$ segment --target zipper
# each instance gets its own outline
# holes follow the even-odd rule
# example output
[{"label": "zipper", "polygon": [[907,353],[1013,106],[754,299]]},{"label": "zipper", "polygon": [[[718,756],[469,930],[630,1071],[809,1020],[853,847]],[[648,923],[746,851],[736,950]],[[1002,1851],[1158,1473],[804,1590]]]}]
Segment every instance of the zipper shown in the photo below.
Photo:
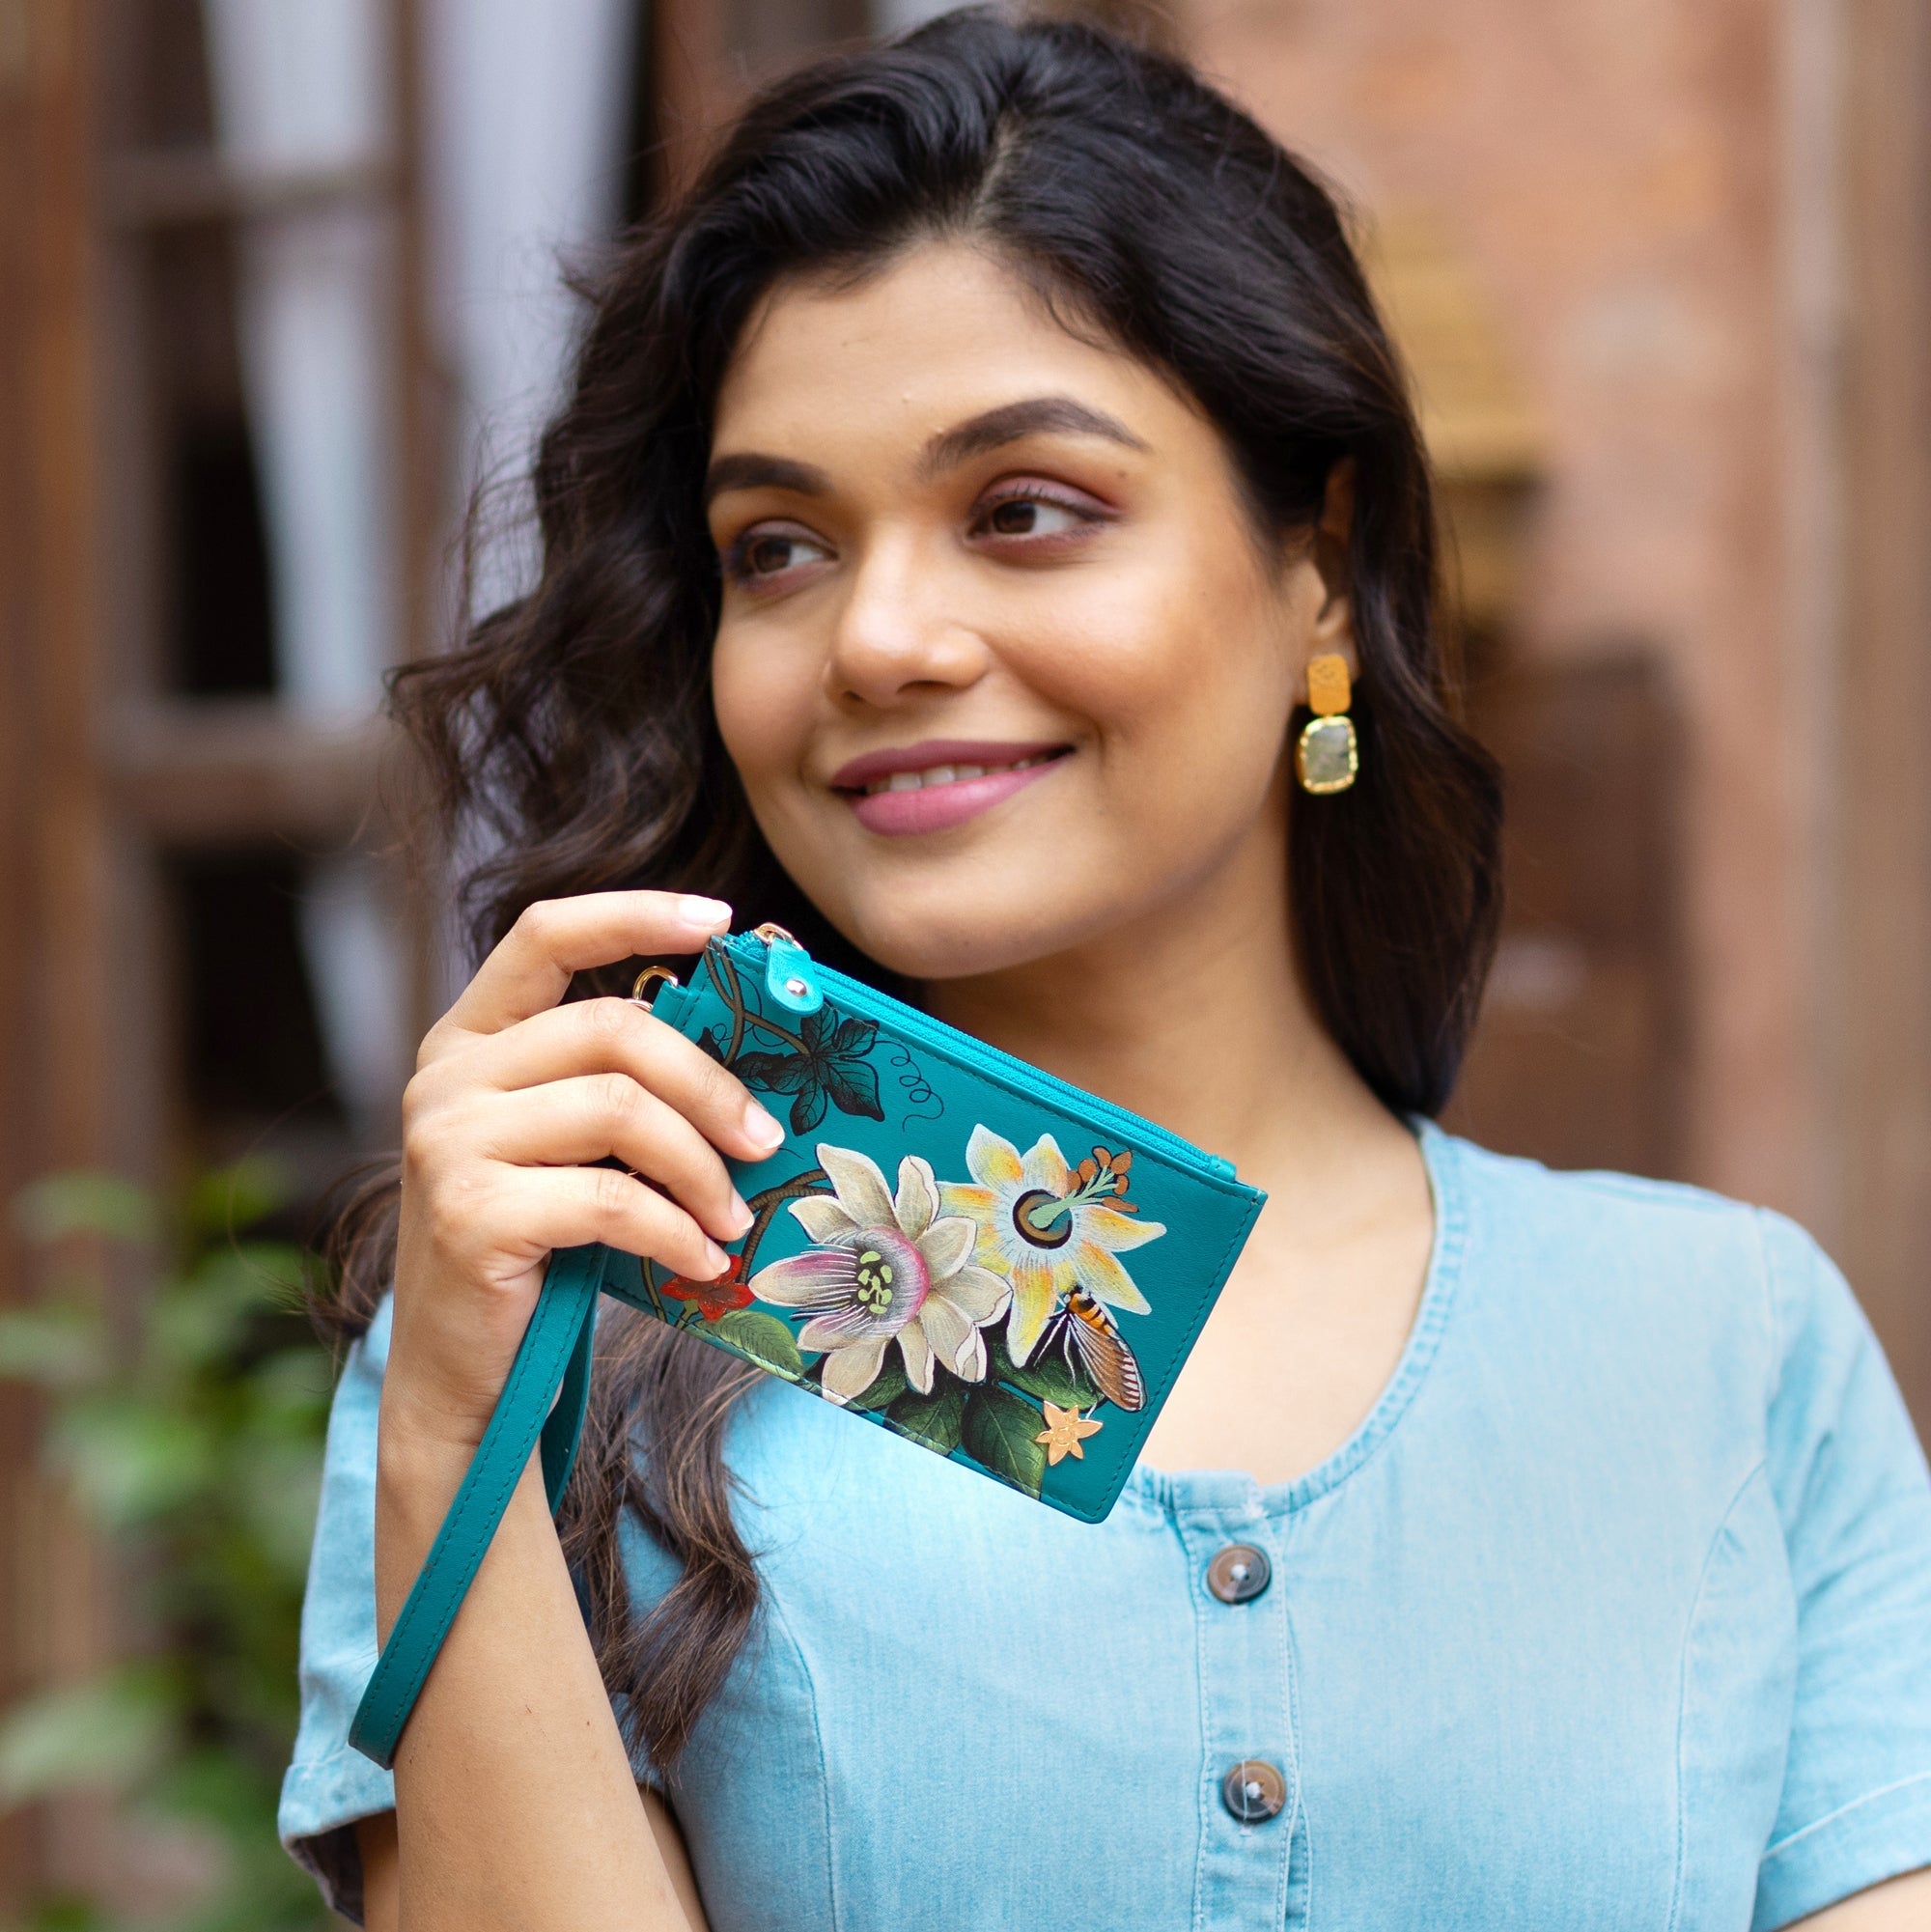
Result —
[{"label": "zipper", "polygon": [[739,948],[752,939],[761,940],[765,953],[765,979],[768,989],[801,977],[811,995],[809,1008],[795,1003],[801,994],[775,994],[791,1010],[814,1010],[828,993],[843,995],[839,1002],[862,1012],[870,1005],[900,1029],[941,1053],[976,1062],[1011,1083],[1070,1104],[1070,1111],[1101,1113],[1139,1139],[1157,1144],[1180,1164],[1235,1180],[1234,1164],[1136,1113],[933,1018],[907,1003],[820,963],[786,929],[767,921],[747,935],[726,935],[721,941],[745,964],[750,960]]}]

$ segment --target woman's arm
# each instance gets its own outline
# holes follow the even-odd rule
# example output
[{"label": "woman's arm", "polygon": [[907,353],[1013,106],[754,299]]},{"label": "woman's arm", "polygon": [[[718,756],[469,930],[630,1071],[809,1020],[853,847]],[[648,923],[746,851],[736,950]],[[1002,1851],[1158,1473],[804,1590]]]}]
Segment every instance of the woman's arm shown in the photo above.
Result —
[{"label": "woman's arm", "polygon": [[1796,1923],[1811,1932],[1931,1932],[1931,1867],[1903,1875],[1869,1889]]},{"label": "woman's arm", "polygon": [[[574,971],[640,954],[694,950],[723,916],[690,918],[671,894],[600,894],[532,910],[426,1041],[405,1106],[404,1171],[393,1332],[381,1397],[376,1507],[377,1629],[386,1638],[473,1455],[535,1302],[549,1249],[602,1240],[658,1259],[685,1275],[714,1275],[725,1263],[714,1241],[741,1234],[749,1220],[716,1148],[756,1159],[783,1138],[734,1077],[643,1009],[613,999],[556,1006]],[[682,1932],[690,1924],[613,1717],[533,1457],[430,1675],[396,1753],[395,1860],[369,1876],[371,1913],[391,1909],[406,1932],[599,1927]],[[595,1162],[613,1154],[660,1189]]]},{"label": "woman's arm", "polygon": [[[364,1878],[365,1932],[396,1932],[400,1921],[398,1891],[398,1844],[395,1813],[390,1811],[363,1820],[357,1829],[359,1853]],[[689,1932],[710,1932],[681,1830],[662,1800],[650,1787],[639,1786],[639,1793],[659,1853],[670,1875]]]},{"label": "woman's arm", "polygon": [[[639,1932],[685,1932],[686,1922],[645,1814],[549,1516],[540,1466],[532,1461],[425,1688],[396,1757],[400,1920],[411,1932],[442,1927],[634,1927]],[[434,1444],[385,1445],[378,1508],[378,1619],[387,1629],[468,1462]]]}]

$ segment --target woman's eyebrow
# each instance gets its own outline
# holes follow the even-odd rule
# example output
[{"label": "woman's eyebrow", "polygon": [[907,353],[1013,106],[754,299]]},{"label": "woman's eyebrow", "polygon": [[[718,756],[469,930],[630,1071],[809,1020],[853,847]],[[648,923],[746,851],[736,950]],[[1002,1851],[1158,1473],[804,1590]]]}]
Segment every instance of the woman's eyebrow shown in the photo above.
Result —
[{"label": "woman's eyebrow", "polygon": [[707,506],[716,495],[728,490],[772,488],[806,495],[824,495],[830,492],[830,480],[826,472],[811,464],[785,458],[754,452],[730,454],[716,459],[707,470],[703,496]]},{"label": "woman's eyebrow", "polygon": [[928,478],[969,459],[1036,434],[1068,434],[1101,437],[1140,452],[1148,449],[1146,443],[1116,418],[1065,395],[1050,395],[1018,401],[990,409],[930,438],[920,462],[920,472]]},{"label": "woman's eyebrow", "polygon": [[[1147,444],[1115,417],[1065,395],[1053,395],[1021,400],[989,409],[931,437],[921,455],[920,475],[931,478],[959,463],[1034,434],[1055,434],[1098,436],[1137,451],[1147,450]],[[704,503],[728,490],[772,488],[818,497],[831,492],[828,473],[810,463],[758,452],[742,452],[718,457],[708,468],[704,489]]]}]

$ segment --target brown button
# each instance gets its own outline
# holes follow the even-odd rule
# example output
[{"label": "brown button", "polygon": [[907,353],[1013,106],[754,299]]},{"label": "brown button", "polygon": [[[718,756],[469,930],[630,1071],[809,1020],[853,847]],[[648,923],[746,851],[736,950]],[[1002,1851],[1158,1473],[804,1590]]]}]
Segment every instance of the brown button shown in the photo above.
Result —
[{"label": "brown button", "polygon": [[1242,1824],[1254,1824],[1273,1818],[1283,1809],[1286,1800],[1286,1786],[1282,1773],[1273,1764],[1259,1760],[1244,1760],[1231,1767],[1221,1782],[1221,1797],[1226,1809]]},{"label": "brown button", "polygon": [[1237,1544],[1224,1548],[1214,1556],[1207,1567],[1206,1580],[1211,1592],[1219,1601],[1231,1605],[1248,1602],[1264,1593],[1271,1582],[1271,1564],[1265,1553],[1256,1547]]}]

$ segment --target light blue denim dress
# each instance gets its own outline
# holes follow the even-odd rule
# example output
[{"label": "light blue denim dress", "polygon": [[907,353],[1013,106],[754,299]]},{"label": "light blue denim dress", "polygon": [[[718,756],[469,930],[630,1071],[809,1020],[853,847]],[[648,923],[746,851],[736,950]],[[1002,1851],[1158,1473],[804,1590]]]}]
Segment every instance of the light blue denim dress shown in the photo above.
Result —
[{"label": "light blue denim dress", "polygon": [[[702,1723],[671,1791],[714,1932],[1038,1927],[1038,1932],[1315,1927],[1327,1932],[1765,1932],[1931,1858],[1931,1478],[1871,1330],[1838,1274],[1797,1227],[1698,1191],[1605,1175],[1560,1175],[1420,1129],[1435,1190],[1437,1240],[1425,1293],[1398,1370],[1353,1438],[1291,1483],[1264,1486],[1236,1471],[1161,1472],[1142,1465],[1105,1525],[1084,1526],[772,1381],[748,1397],[727,1444],[764,1584],[765,1614]],[[387,1312],[351,1355],[337,1396],[302,1634],[302,1730],[281,1798],[281,1831],[351,1915],[360,1908],[351,1822],[392,1804],[390,1778],[347,1746],[349,1717],[374,1664],[374,1440]],[[631,1573],[640,1605],[660,1596],[674,1574],[655,1546],[633,1538]],[[1213,1566],[1234,1545],[1266,1556],[1267,1587]],[[1282,1796],[1275,1815],[1243,1819],[1242,1784]]]}]

